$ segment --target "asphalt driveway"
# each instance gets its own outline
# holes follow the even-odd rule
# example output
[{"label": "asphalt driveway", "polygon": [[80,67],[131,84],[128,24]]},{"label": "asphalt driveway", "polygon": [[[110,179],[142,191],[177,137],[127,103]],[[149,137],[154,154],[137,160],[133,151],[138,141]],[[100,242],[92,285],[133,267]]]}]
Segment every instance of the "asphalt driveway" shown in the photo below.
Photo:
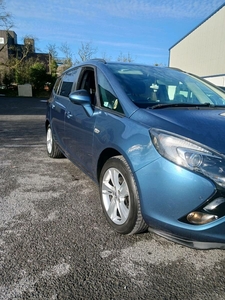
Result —
[{"label": "asphalt driveway", "polygon": [[225,299],[225,250],[210,250],[206,251],[190,249],[168,241],[154,234],[148,233],[132,236],[121,236],[112,231],[106,222],[101,210],[97,186],[67,159],[52,159],[47,156],[45,146],[45,134],[44,125],[46,104],[41,99],[29,98],[10,98],[0,97],[0,299],[116,299],[205,299]]}]

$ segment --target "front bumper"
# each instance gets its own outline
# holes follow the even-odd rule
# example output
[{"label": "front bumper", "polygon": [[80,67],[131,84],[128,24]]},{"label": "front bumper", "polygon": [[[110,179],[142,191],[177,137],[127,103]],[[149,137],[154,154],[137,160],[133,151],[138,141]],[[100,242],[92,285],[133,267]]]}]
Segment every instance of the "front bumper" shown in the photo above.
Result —
[{"label": "front bumper", "polygon": [[139,170],[135,174],[139,191],[142,211],[143,216],[146,222],[150,226],[150,230],[169,239],[190,247],[199,249],[220,248],[225,248],[225,216],[221,215],[218,219],[203,225],[190,224],[188,221],[184,221],[189,213],[209,203],[213,199],[217,193],[216,185],[209,179],[189,171],[176,165],[161,157],[150,164]]},{"label": "front bumper", "polygon": [[202,250],[215,249],[225,249],[225,243],[213,242],[205,242],[193,240],[191,240],[179,237],[179,236],[174,235],[149,227],[149,231],[157,234],[169,240],[191,248]]}]

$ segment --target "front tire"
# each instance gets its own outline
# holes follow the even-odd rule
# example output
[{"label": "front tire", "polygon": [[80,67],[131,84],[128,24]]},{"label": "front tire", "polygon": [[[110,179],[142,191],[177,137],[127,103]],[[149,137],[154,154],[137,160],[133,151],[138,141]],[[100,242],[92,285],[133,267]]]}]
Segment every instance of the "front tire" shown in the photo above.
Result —
[{"label": "front tire", "polygon": [[148,227],[143,219],[140,206],[140,202],[138,192],[132,172],[128,164],[123,156],[116,156],[109,159],[105,164],[102,169],[100,176],[100,194],[102,207],[107,220],[113,229],[119,233],[124,234],[133,234],[141,232],[146,231]]},{"label": "front tire", "polygon": [[52,131],[50,125],[48,125],[47,130],[46,140],[47,144],[46,143],[47,148],[47,152],[49,157],[54,158],[60,158],[64,157],[64,156],[60,150],[58,146],[54,140],[53,138]]}]

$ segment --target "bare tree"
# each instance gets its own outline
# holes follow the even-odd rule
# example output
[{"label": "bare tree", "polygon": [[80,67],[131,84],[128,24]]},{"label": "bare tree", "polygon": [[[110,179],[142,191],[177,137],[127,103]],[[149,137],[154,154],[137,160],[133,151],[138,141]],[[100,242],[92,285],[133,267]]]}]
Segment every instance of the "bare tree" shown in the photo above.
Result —
[{"label": "bare tree", "polygon": [[63,61],[62,61],[64,66],[64,70],[72,66],[73,62],[72,61],[72,57],[73,55],[69,46],[66,42],[62,44],[60,48],[59,48],[61,52],[62,52],[64,56]]},{"label": "bare tree", "polygon": [[57,72],[57,70],[58,64],[57,66],[58,55],[57,48],[55,44],[49,44],[47,47],[49,55],[49,72],[52,76],[56,76]]},{"label": "bare tree", "polygon": [[13,26],[12,15],[8,12],[6,11],[5,6],[4,0],[0,0],[0,28],[3,28],[5,30],[10,30]]},{"label": "bare tree", "polygon": [[88,43],[81,42],[81,46],[78,50],[78,54],[80,58],[80,60],[78,60],[75,62],[79,63],[80,61],[81,60],[81,61],[85,61],[90,60],[97,51],[97,50],[98,49],[93,47],[91,42],[86,42]]},{"label": "bare tree", "polygon": [[[0,0],[0,29],[8,31],[13,27],[12,15],[5,10],[5,5],[4,0]],[[5,43],[1,44],[0,48],[0,52],[6,47],[7,43],[7,40]]]},{"label": "bare tree", "polygon": [[48,49],[48,53],[50,54],[52,58],[56,60],[58,56],[57,48],[55,44],[48,44],[47,49]]},{"label": "bare tree", "polygon": [[111,62],[111,56],[108,56],[106,52],[103,52],[102,55],[102,59],[104,59],[104,60],[109,62],[110,60]]},{"label": "bare tree", "polygon": [[133,62],[134,60],[130,54],[131,53],[127,53],[127,55],[124,55],[121,51],[120,54],[117,59],[117,61],[122,62]]}]

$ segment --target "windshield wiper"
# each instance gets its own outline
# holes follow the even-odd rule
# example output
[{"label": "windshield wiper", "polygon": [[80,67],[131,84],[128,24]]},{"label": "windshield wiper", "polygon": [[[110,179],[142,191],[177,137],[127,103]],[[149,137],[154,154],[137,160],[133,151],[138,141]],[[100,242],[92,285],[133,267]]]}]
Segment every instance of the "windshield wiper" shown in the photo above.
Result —
[{"label": "windshield wiper", "polygon": [[162,104],[157,104],[151,107],[148,108],[151,109],[157,109],[171,107],[197,107],[195,108],[204,107],[215,107],[215,105],[208,103],[199,104],[187,103],[160,103]]}]

